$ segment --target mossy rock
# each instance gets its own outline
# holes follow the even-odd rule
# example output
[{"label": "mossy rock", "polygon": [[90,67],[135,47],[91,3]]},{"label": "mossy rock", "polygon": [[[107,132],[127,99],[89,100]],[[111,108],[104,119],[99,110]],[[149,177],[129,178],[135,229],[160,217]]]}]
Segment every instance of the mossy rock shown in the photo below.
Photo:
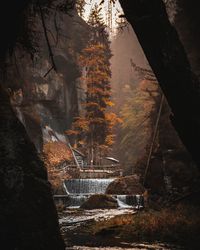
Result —
[{"label": "mossy rock", "polygon": [[118,207],[117,200],[108,195],[102,194],[94,194],[96,195],[92,195],[87,201],[82,204],[80,208],[85,209],[89,209],[87,210],[94,209],[113,209]]},{"label": "mossy rock", "polygon": [[145,192],[145,189],[139,181],[139,179],[137,176],[133,175],[132,176],[128,176],[115,179],[114,181],[110,183],[108,187],[107,186],[106,194],[110,194],[125,195],[142,194]]}]

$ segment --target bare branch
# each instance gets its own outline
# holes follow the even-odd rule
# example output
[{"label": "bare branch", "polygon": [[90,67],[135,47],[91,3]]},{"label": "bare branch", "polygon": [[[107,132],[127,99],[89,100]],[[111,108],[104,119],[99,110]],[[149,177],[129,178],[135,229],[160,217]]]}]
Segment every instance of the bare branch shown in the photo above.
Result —
[{"label": "bare branch", "polygon": [[53,69],[53,65],[44,75],[43,77],[45,78],[54,68]]},{"label": "bare branch", "polygon": [[47,44],[49,52],[49,54],[52,64],[53,69],[57,72],[57,69],[55,64],[54,57],[51,46],[49,40],[47,32],[47,28],[46,27],[44,15],[39,1],[38,0],[38,4],[40,12],[42,23],[43,28],[45,37]]}]

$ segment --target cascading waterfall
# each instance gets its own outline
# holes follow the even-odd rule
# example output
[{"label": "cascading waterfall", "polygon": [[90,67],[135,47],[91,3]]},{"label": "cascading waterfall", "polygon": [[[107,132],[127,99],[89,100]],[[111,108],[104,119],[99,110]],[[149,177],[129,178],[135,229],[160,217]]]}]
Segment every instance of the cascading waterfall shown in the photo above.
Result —
[{"label": "cascading waterfall", "polygon": [[116,197],[118,204],[118,206],[123,208],[132,207],[131,205],[127,204],[127,195],[117,195]]},{"label": "cascading waterfall", "polygon": [[135,207],[140,208],[144,206],[144,203],[143,196],[139,195],[117,195],[116,197],[119,207],[126,208],[131,207]]},{"label": "cascading waterfall", "polygon": [[72,179],[68,180],[65,180],[64,182],[64,186],[65,190],[68,195],[69,201],[69,206],[72,207],[78,207],[82,205],[89,197],[90,195],[95,194],[104,194],[108,185],[114,180],[112,179]]},{"label": "cascading waterfall", "polygon": [[68,192],[70,194],[104,194],[108,185],[115,179],[70,179],[72,180],[67,180],[64,182],[65,188]]},{"label": "cascading waterfall", "polygon": [[[72,179],[68,180],[64,180],[64,187],[68,198],[67,205],[69,207],[78,207],[82,205],[92,194],[105,194],[106,190],[108,186],[114,179]],[[144,196],[138,195],[112,195],[117,201],[118,202],[118,206],[122,208],[130,208],[134,207],[139,208],[144,206],[143,197]]]}]

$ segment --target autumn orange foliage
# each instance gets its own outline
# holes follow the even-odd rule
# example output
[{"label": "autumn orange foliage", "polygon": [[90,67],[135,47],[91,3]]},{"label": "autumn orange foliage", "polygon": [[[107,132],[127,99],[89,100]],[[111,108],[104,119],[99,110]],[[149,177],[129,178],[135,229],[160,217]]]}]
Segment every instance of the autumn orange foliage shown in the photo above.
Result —
[{"label": "autumn orange foliage", "polygon": [[110,62],[111,54],[109,37],[101,18],[97,4],[93,9],[89,18],[89,24],[91,27],[91,38],[87,45],[83,50],[79,58],[79,64],[83,71],[82,77],[80,79],[82,84],[85,88],[85,99],[82,104],[83,110],[79,117],[75,117],[70,130],[66,133],[76,139],[76,145],[81,145],[83,151],[83,146],[89,155],[99,154],[99,157],[102,157],[114,142],[113,127],[121,121],[116,114],[109,111],[114,104],[111,98],[112,93],[111,90],[111,75]]},{"label": "autumn orange foliage", "polygon": [[43,150],[43,158],[45,165],[47,168],[49,181],[51,182],[54,192],[58,192],[57,191],[62,185],[64,179],[67,179],[71,177],[66,173],[60,169],[60,165],[65,162],[70,163],[72,159],[71,151],[68,148],[64,143],[60,142],[49,142],[44,145]]}]

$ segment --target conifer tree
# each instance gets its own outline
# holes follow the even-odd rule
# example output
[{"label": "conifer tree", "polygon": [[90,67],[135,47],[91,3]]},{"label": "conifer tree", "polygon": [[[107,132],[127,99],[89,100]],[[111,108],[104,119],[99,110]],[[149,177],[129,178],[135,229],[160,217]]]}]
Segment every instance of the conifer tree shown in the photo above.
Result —
[{"label": "conifer tree", "polygon": [[86,84],[86,101],[82,104],[84,107],[84,113],[78,117],[76,117],[72,125],[72,129],[67,134],[73,134],[77,138],[79,143],[85,146],[88,150],[88,154],[91,165],[100,163],[100,158],[107,152],[109,147],[112,145],[114,137],[112,129],[115,124],[120,121],[116,115],[108,110],[114,104],[111,100],[111,91],[110,80],[111,76],[110,63],[111,54],[109,38],[97,5],[96,4],[90,15],[88,23],[91,28],[91,38],[86,48],[82,52],[80,59],[80,66],[84,69],[85,75],[80,79]]},{"label": "conifer tree", "polygon": [[84,16],[85,8],[86,3],[85,0],[76,0],[76,8],[78,13],[82,18]]}]

